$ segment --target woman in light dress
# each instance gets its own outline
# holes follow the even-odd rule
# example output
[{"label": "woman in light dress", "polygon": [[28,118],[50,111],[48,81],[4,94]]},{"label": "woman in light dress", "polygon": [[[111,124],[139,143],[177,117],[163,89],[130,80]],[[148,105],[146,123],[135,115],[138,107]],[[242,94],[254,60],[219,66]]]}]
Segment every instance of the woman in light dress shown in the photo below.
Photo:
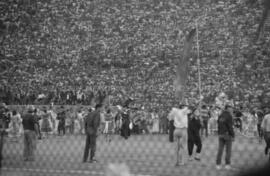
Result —
[{"label": "woman in light dress", "polygon": [[209,120],[209,128],[210,134],[216,134],[217,132],[217,124],[218,116],[220,115],[220,111],[221,112],[219,107],[213,107],[210,112],[211,114],[211,118]]},{"label": "woman in light dress", "polygon": [[77,134],[83,134],[83,129],[84,125],[83,114],[81,110],[78,110],[77,115],[76,113],[76,117],[74,121],[74,133]]},{"label": "woman in light dress", "polygon": [[76,114],[74,120],[74,134],[78,135],[79,134],[81,133],[81,123],[80,122],[82,118],[82,114],[80,109]]},{"label": "woman in light dress", "polygon": [[18,112],[14,110],[13,112],[12,110],[11,117],[9,127],[9,137],[11,137],[16,142],[17,142],[19,137],[22,132],[22,120],[21,116]]},{"label": "woman in light dress", "polygon": [[53,134],[57,134],[58,124],[57,115],[52,108],[47,112],[50,114],[51,118],[52,128],[52,132]]},{"label": "woman in light dress", "polygon": [[159,117],[157,113],[153,113],[152,116],[153,124],[152,129],[152,133],[157,134],[159,131]]},{"label": "woman in light dress", "polygon": [[111,134],[113,130],[113,121],[114,119],[110,109],[109,108],[105,114],[104,112],[104,128],[103,132],[105,135],[105,139],[107,142],[111,142],[111,137],[110,133]]},{"label": "woman in light dress", "polygon": [[44,109],[44,115],[42,116],[41,131],[44,137],[47,138],[49,137],[49,135],[52,131],[52,119],[51,114],[46,110],[48,109]]}]

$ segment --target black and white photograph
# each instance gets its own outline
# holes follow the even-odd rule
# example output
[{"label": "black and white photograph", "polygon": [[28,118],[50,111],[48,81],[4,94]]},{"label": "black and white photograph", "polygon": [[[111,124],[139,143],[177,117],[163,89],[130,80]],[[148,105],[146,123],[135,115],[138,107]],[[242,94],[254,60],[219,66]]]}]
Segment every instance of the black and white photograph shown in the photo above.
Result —
[{"label": "black and white photograph", "polygon": [[0,0],[0,175],[7,176],[214,176],[250,176],[257,175],[266,176],[270,174],[270,0]]}]

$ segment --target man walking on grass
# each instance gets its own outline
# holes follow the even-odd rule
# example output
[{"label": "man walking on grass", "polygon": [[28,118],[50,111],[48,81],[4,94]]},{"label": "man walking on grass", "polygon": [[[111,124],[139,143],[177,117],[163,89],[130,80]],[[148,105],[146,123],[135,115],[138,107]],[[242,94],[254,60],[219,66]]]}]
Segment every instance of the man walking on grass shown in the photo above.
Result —
[{"label": "man walking on grass", "polygon": [[95,111],[91,112],[86,116],[85,123],[86,142],[85,147],[83,159],[84,164],[86,161],[87,163],[89,152],[90,149],[90,161],[91,163],[96,162],[98,161],[94,159],[95,155],[96,147],[96,141],[98,134],[98,130],[100,123],[100,112],[102,108],[102,106],[101,104],[97,104],[95,108]]}]

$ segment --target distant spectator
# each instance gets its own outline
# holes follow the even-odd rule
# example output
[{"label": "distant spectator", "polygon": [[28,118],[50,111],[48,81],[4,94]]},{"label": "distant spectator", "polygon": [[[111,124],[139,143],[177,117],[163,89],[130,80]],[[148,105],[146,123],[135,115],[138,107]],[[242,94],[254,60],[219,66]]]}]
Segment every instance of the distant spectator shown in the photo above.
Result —
[{"label": "distant spectator", "polygon": [[23,119],[22,122],[24,130],[24,149],[23,153],[24,161],[34,161],[35,159],[36,140],[36,135],[38,132],[38,123],[34,114],[34,108],[33,106],[29,106],[26,114],[23,114],[22,119]]}]

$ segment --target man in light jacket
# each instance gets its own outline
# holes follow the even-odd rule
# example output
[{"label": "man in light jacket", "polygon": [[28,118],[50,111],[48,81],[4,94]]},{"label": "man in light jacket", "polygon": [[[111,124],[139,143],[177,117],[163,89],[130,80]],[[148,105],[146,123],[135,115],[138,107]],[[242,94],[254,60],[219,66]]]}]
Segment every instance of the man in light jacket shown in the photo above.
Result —
[{"label": "man in light jacket", "polygon": [[[174,120],[174,126],[175,128],[174,133],[174,137],[176,145],[176,162],[175,166],[184,165],[184,157],[183,153],[185,150],[187,143],[187,135],[188,119],[187,115],[191,112],[190,111],[187,106],[183,105],[180,105],[180,109],[174,108],[172,110],[169,116]],[[179,150],[182,149],[182,151]]]}]

